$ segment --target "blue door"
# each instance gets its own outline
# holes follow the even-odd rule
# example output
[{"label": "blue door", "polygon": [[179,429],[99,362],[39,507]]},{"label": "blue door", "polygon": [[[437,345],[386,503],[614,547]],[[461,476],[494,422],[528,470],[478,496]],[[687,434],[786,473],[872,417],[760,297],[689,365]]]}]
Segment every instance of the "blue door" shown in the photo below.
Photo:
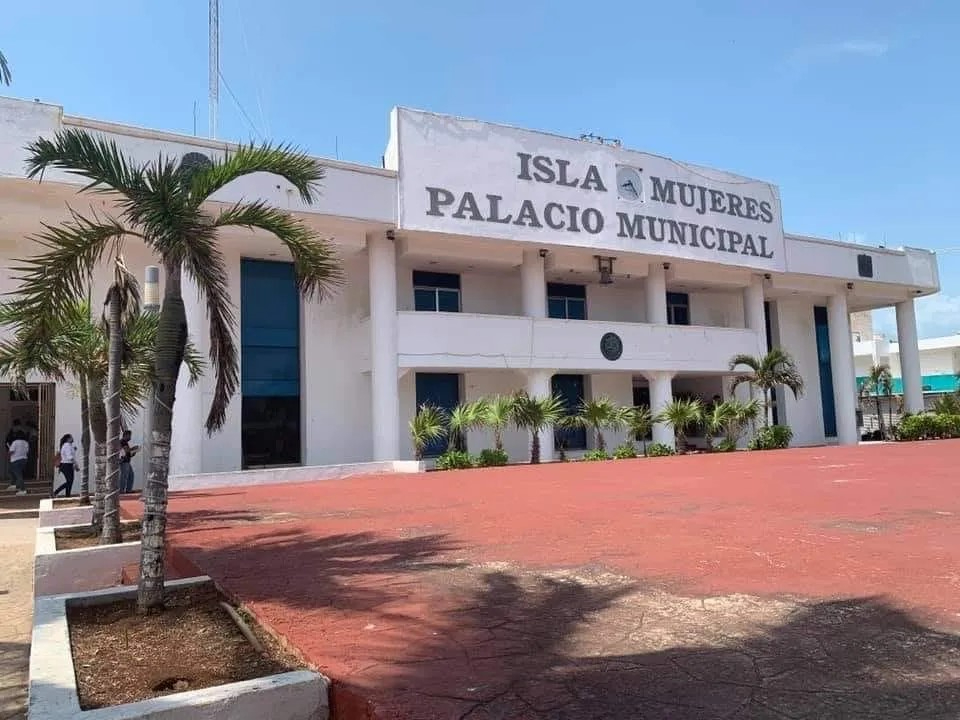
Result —
[{"label": "blue door", "polygon": [[[572,415],[576,413],[584,397],[584,375],[558,374],[551,378],[552,393],[562,399],[568,415]],[[578,450],[586,448],[586,430],[582,428],[565,428],[555,430],[555,447],[558,449],[562,447],[568,450]]]},{"label": "blue door", "polygon": [[820,388],[824,426],[825,437],[836,437],[837,431],[835,402],[833,390],[833,382],[827,307],[815,306],[814,313],[820,384]]},{"label": "blue door", "polygon": [[[415,379],[416,387],[416,405],[417,409],[426,404],[436,407],[447,412],[453,410],[460,402],[460,375],[451,373],[416,373]],[[424,457],[437,457],[445,451],[447,444],[447,438],[440,438],[428,444],[424,452]]]},{"label": "blue door", "polygon": [[301,462],[300,384],[300,328],[299,297],[292,263],[242,259],[241,264],[240,322],[241,328],[241,443],[243,467],[297,464]]}]

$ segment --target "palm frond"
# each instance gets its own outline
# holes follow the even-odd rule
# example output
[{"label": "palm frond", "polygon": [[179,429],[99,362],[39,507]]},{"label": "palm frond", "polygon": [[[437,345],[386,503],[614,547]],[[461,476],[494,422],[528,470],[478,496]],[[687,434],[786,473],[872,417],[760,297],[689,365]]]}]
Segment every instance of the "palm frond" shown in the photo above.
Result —
[{"label": "palm frond", "polygon": [[113,140],[109,140],[103,135],[90,133],[82,129],[71,128],[57,132],[53,139],[41,138],[27,145],[27,177],[32,178],[42,174],[47,168],[53,167],[85,178],[90,181],[82,190],[95,189],[102,192],[117,192],[131,200],[142,194],[142,166],[131,163]]},{"label": "palm frond", "polygon": [[263,200],[250,203],[240,203],[221,212],[214,221],[215,227],[236,226],[261,229],[277,237],[289,251],[293,259],[296,281],[300,293],[308,300],[316,298],[322,301],[331,294],[334,288],[343,282],[343,274],[340,262],[330,243],[322,239],[302,222],[286,212],[269,206]]},{"label": "palm frond", "polygon": [[211,434],[221,428],[226,419],[227,408],[239,385],[239,365],[237,348],[234,336],[235,314],[228,287],[229,272],[222,254],[213,239],[197,236],[192,238],[190,243],[184,245],[184,269],[195,281],[207,308],[210,344],[209,357],[215,377],[214,394],[206,422],[206,431]]},{"label": "palm frond", "polygon": [[2,52],[0,52],[0,83],[9,86],[12,81],[12,75],[9,67],[8,62]]},{"label": "palm frond", "polygon": [[194,206],[198,206],[217,191],[240,177],[254,173],[264,172],[284,178],[295,187],[304,203],[311,204],[318,194],[319,184],[325,174],[324,168],[313,158],[289,145],[277,146],[266,143],[259,145],[243,145],[232,151],[227,152],[223,158],[214,160],[211,166],[198,171],[192,176],[191,191]]}]

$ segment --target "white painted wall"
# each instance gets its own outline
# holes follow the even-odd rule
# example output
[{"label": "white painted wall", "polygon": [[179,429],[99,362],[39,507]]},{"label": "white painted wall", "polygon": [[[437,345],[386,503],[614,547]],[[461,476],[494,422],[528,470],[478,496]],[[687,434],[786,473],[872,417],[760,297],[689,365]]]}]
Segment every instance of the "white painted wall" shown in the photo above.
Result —
[{"label": "white painted wall", "polygon": [[742,292],[713,292],[701,291],[689,293],[691,325],[726,328],[744,328],[744,310]]},{"label": "white painted wall", "polygon": [[[498,394],[509,395],[525,387],[525,378],[522,373],[511,371],[480,371],[465,373],[463,379],[464,401],[473,401],[483,397],[490,397]],[[529,453],[528,433],[509,427],[503,434],[504,448],[512,462],[522,462],[528,459]],[[467,444],[468,450],[472,453],[477,453],[486,448],[492,448],[494,444],[492,432],[488,430],[475,430],[468,433]]]},{"label": "white painted wall", "polygon": [[825,442],[814,319],[813,302],[805,299],[779,299],[770,309],[777,314],[777,333],[773,343],[790,352],[805,383],[805,393],[796,400],[790,391],[782,391],[779,423],[790,425],[794,434],[793,445],[801,446],[821,444]]}]

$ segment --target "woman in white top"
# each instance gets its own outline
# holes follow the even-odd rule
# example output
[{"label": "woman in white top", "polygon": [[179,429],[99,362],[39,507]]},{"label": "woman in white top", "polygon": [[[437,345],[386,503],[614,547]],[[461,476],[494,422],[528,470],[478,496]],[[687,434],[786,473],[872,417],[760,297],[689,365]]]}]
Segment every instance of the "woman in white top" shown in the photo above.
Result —
[{"label": "woman in white top", "polygon": [[59,470],[64,478],[64,482],[54,490],[53,496],[57,495],[63,490],[65,490],[65,497],[69,497],[71,493],[74,480],[75,470],[74,466],[75,458],[75,447],[73,441],[72,435],[66,434],[60,439],[59,460]]}]

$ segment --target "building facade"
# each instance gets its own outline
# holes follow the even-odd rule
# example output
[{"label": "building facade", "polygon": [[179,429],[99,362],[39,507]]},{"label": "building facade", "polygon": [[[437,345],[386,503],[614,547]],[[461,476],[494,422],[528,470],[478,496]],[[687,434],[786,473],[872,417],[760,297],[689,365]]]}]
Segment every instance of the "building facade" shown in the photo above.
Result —
[{"label": "building facade", "polygon": [[[856,388],[850,313],[896,306],[906,405],[923,406],[914,299],[940,289],[935,256],[925,250],[870,248],[783,232],[777,186],[612,145],[397,108],[391,114],[388,146],[380,169],[323,159],[327,172],[319,202],[307,207],[282,180],[253,176],[234,183],[213,199],[222,203],[258,197],[296,213],[336,246],[347,280],[332,300],[318,305],[300,300],[285,250],[270,237],[236,230],[222,237],[237,311],[242,383],[221,432],[208,438],[202,429],[213,383],[207,376],[194,388],[178,387],[171,468],[179,475],[275,465],[317,465],[413,457],[406,425],[424,401],[445,407],[478,397],[524,389],[533,394],[557,393],[572,407],[582,398],[606,396],[619,403],[661,407],[675,396],[728,396],[729,360],[738,353],[757,355],[779,346],[793,354],[808,389],[800,398],[777,393],[775,419],[792,427],[796,444],[857,443]],[[23,179],[23,146],[63,127],[82,127],[108,136],[139,161],[200,151],[213,156],[230,149],[225,143],[67,116],[57,106],[0,99],[0,251],[7,260],[34,253],[28,234],[66,217],[66,202],[79,209],[103,199],[77,195],[77,178],[50,172],[41,184]],[[79,408],[69,385],[54,387],[56,433],[78,432]],[[191,338],[205,350],[206,320],[195,292],[185,291]],[[572,451],[587,446],[589,437],[547,433],[542,444],[548,459],[559,439]],[[154,263],[144,247],[125,247],[127,266],[142,269]],[[528,438],[512,431],[505,447],[513,460],[526,459]],[[492,444],[479,430],[466,439],[472,452]],[[658,423],[653,439],[670,443],[671,427]],[[107,287],[106,268],[95,279],[95,288]],[[6,268],[2,290],[16,289]]]}]

